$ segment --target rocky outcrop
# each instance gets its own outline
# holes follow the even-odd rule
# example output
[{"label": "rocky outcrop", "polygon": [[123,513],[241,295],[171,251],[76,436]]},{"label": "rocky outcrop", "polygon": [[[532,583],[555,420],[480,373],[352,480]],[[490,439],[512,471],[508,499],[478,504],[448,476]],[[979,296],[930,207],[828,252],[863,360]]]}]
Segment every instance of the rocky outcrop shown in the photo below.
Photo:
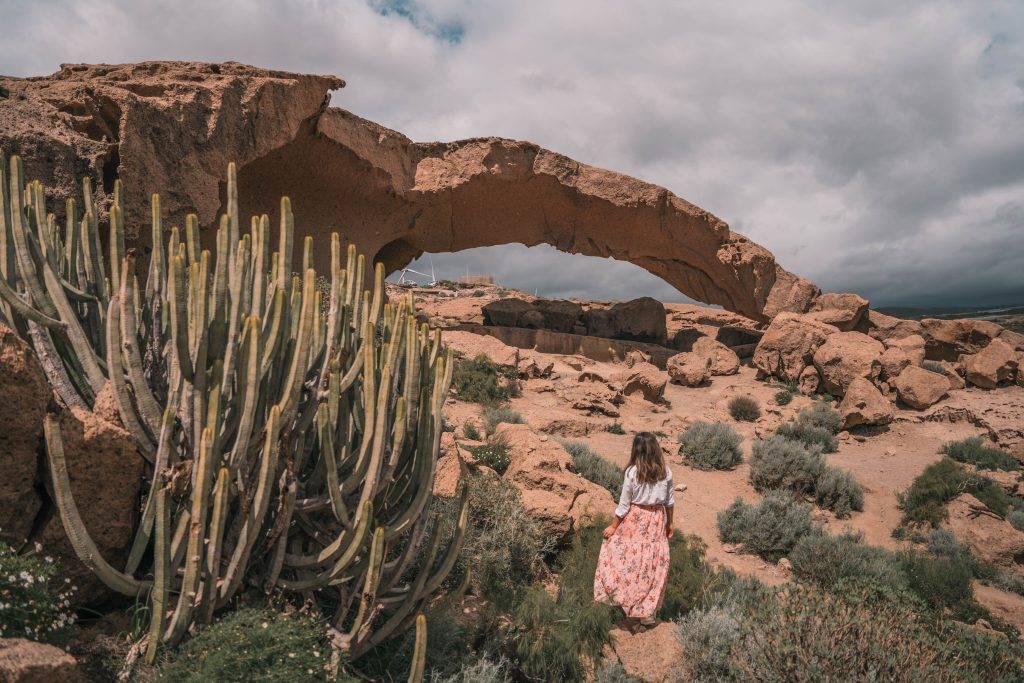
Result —
[{"label": "rocky outcrop", "polygon": [[944,375],[933,372],[917,366],[909,366],[895,380],[895,386],[899,399],[909,407],[920,410],[926,409],[947,395],[950,387],[948,379]]},{"label": "rocky outcrop", "polygon": [[965,356],[961,360],[966,380],[972,384],[984,389],[994,389],[1001,384],[1012,381],[1017,377],[1019,360],[1017,352],[1009,344],[998,338],[992,340],[978,352]]},{"label": "rocky outcrop", "polygon": [[692,345],[692,352],[697,355],[709,357],[710,361],[710,373],[714,376],[723,376],[736,374],[739,370],[740,360],[737,354],[727,346],[709,337],[701,337]]},{"label": "rocky outcrop", "polygon": [[692,387],[700,386],[707,382],[712,375],[711,370],[712,360],[710,356],[689,352],[684,352],[668,358],[667,367],[668,374],[672,382],[685,386]]},{"label": "rocky outcrop", "polygon": [[894,417],[894,406],[876,387],[871,381],[862,377],[856,377],[849,385],[844,396],[837,409],[843,420],[842,429],[848,429],[858,426],[871,426],[888,424]]},{"label": "rocky outcrop", "polygon": [[[133,233],[148,222],[150,194],[162,194],[166,225],[182,225],[185,213],[195,210],[203,227],[214,225],[222,205],[221,189],[228,161],[238,162],[241,213],[275,215],[281,194],[293,198],[298,240],[331,229],[394,272],[423,252],[446,252],[515,241],[528,245],[547,243],[563,251],[625,260],[639,265],[694,298],[764,321],[781,311],[806,312],[820,291],[811,283],[781,268],[770,252],[730,229],[722,220],[655,185],[581,163],[528,142],[486,137],[449,143],[419,143],[348,112],[327,106],[329,91],[345,86],[340,78],[271,71],[235,63],[149,62],[125,65],[65,65],[49,78],[0,78],[0,86],[9,96],[0,99],[0,148],[24,157],[28,176],[45,181],[59,211],[65,197],[77,194],[79,175],[90,174],[106,206],[115,176],[125,180],[127,223]],[[326,265],[329,250],[318,250],[319,265]]]},{"label": "rocky outcrop", "polygon": [[604,656],[606,662],[618,662],[626,674],[636,680],[652,683],[660,683],[668,681],[687,680],[681,676],[686,656],[677,634],[677,626],[671,622],[665,622],[636,634],[618,627],[610,632],[611,642],[605,647]]},{"label": "rocky outcrop", "polygon": [[664,397],[665,388],[668,380],[666,374],[650,363],[636,363],[627,371],[619,374],[616,378],[621,385],[621,391],[623,395],[628,396],[636,394],[651,402],[661,402]]},{"label": "rocky outcrop", "polygon": [[927,318],[921,321],[923,335],[926,341],[926,355],[929,360],[937,360],[956,361],[962,354],[973,354],[979,352],[1003,331],[1002,326],[989,321],[973,319],[958,319],[954,320]]},{"label": "rocky outcrop", "polygon": [[52,683],[56,681],[63,683],[81,683],[87,680],[75,659],[58,647],[21,638],[0,638],[0,683]]},{"label": "rocky outcrop", "polygon": [[868,310],[862,317],[857,329],[883,342],[888,339],[896,339],[903,338],[913,335],[920,335],[924,332],[922,325],[919,321],[900,318],[881,313],[875,310]]},{"label": "rocky outcrop", "polygon": [[954,535],[959,542],[968,545],[980,560],[1002,568],[1017,568],[1016,559],[1024,554],[1024,532],[1019,531],[1010,524],[993,513],[979,500],[965,492],[949,503],[947,510],[948,518],[944,524]]},{"label": "rocky outcrop", "polygon": [[496,431],[496,438],[503,440],[509,447],[511,462],[503,477],[519,490],[523,504],[529,514],[539,521],[546,531],[558,540],[565,540],[576,527],[600,516],[610,516],[616,506],[609,491],[571,471],[571,457],[559,443],[550,437],[539,435],[523,424],[500,424]]},{"label": "rocky outcrop", "polygon": [[837,333],[830,336],[814,352],[813,361],[820,374],[825,391],[837,396],[843,396],[853,380],[857,378],[863,378],[873,381],[877,379],[881,371],[881,358],[884,348],[881,343],[864,334],[850,331]]},{"label": "rocky outcrop", "polygon": [[816,319],[836,327],[841,331],[850,331],[856,329],[868,308],[869,302],[858,295],[850,293],[828,293],[820,296],[816,299],[809,310],[809,314]]},{"label": "rocky outcrop", "polygon": [[907,367],[911,365],[918,365],[925,360],[925,339],[919,335],[911,335],[900,339],[891,338],[884,341],[885,349],[880,359],[881,363],[882,377],[887,379],[896,377]]},{"label": "rocky outcrop", "polygon": [[760,340],[753,356],[753,364],[763,374],[787,381],[796,381],[806,367],[812,363],[815,351],[824,343],[829,336],[837,332],[837,328],[806,315],[784,313],[777,316],[771,323]]},{"label": "rocky outcrop", "polygon": [[18,548],[26,539],[43,502],[35,489],[43,418],[52,392],[30,346],[11,329],[0,324],[0,427],[0,538]]}]

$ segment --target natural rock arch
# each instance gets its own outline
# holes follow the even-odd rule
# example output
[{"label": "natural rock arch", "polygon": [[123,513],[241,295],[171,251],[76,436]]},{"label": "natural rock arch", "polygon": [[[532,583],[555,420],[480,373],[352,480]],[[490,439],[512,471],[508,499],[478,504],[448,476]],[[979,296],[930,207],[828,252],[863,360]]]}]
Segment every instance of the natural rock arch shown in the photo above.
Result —
[{"label": "natural rock arch", "polygon": [[[160,191],[172,225],[194,209],[203,225],[213,225],[223,202],[223,170],[230,159],[238,161],[241,211],[275,215],[280,194],[292,197],[298,229],[323,236],[334,230],[394,271],[424,252],[444,252],[516,242],[530,246],[545,242],[563,251],[630,261],[659,276],[690,297],[763,320],[782,310],[806,311],[819,291],[813,284],[782,269],[768,250],[731,231],[723,221],[660,187],[581,163],[528,142],[486,137],[449,143],[415,143],[402,135],[340,109],[327,107],[330,90],[344,87],[341,79],[275,72],[233,63],[216,65],[176,62],[152,62],[137,65],[67,66],[49,79],[0,79],[0,85],[19,96],[0,99],[0,141],[6,151],[25,155],[29,174],[54,184],[57,198],[74,194],[74,174],[90,172],[99,188],[115,164],[127,185],[130,223],[145,224],[149,194]],[[322,244],[315,252],[322,265],[328,250]]]}]

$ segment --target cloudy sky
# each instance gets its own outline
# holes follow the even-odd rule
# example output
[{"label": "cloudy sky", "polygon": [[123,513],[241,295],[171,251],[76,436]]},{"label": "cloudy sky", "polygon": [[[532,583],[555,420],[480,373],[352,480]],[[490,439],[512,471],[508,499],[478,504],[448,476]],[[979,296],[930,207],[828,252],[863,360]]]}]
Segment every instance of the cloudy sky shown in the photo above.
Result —
[{"label": "cloudy sky", "polygon": [[[1024,3],[979,0],[912,2],[903,0],[718,2],[709,0],[486,2],[482,0],[243,0],[154,2],[145,0],[0,0],[0,74],[50,74],[62,62],[118,62],[157,59],[237,60],[275,68],[337,74],[349,83],[333,103],[425,141],[492,135],[527,139],[597,166],[616,169],[668,187],[772,250],[783,265],[831,290],[860,292],[879,304],[1024,303]],[[632,266],[515,245],[432,257],[436,273],[489,272],[508,284],[550,295],[625,298],[643,294],[675,299],[669,286]]]}]

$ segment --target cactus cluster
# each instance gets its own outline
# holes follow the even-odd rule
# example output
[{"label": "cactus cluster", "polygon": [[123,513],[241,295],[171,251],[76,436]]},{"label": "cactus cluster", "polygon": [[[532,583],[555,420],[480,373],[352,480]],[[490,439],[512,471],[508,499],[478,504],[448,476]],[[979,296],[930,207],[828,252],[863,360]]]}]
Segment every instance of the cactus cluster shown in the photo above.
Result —
[{"label": "cactus cluster", "polygon": [[101,244],[99,207],[88,179],[83,181],[83,206],[67,199],[63,222],[47,212],[42,183],[25,183],[21,159],[13,156],[6,168],[0,158],[0,319],[30,342],[58,398],[69,407],[90,408],[101,391],[111,392],[121,420],[150,464],[152,474],[133,545],[124,566],[114,566],[99,554],[80,518],[70,486],[57,420],[47,417],[45,435],[55,498],[67,535],[80,558],[115,592],[148,598],[152,619],[145,653],[148,659],[210,620],[244,588],[278,589],[301,595],[330,616],[351,659],[411,625],[417,624],[413,677],[421,676],[426,633],[422,612],[441,592],[455,561],[466,525],[467,507],[463,503],[454,539],[446,549],[427,515],[442,427],[442,407],[451,382],[452,360],[437,335],[415,322],[412,297],[397,304],[387,303],[382,265],[375,265],[372,289],[364,289],[364,259],[351,245],[344,255],[337,233],[332,235],[329,300],[315,285],[311,237],[303,243],[301,275],[292,275],[294,221],[289,199],[281,198],[278,248],[271,253],[269,216],[253,217],[246,235],[241,231],[235,166],[228,166],[226,211],[216,232],[215,251],[201,250],[197,216],[187,216],[184,231],[163,225],[158,194],[152,197],[151,250],[146,278],[139,280],[135,252],[125,248],[125,213],[119,181],[113,188],[105,259]]}]

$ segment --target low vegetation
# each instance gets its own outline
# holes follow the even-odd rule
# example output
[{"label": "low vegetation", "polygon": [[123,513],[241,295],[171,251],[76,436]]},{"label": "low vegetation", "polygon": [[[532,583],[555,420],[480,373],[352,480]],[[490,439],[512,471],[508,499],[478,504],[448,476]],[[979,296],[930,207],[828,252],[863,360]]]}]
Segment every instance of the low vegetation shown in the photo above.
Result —
[{"label": "low vegetation", "polygon": [[452,389],[461,400],[487,405],[498,404],[508,400],[515,394],[515,379],[512,371],[497,364],[483,353],[471,359],[457,358],[453,372]]},{"label": "low vegetation", "polygon": [[797,502],[790,491],[777,490],[768,492],[761,501],[755,504],[749,504],[738,498],[717,516],[717,522],[720,535],[724,542],[740,545],[744,552],[755,554],[773,563],[783,557],[787,557],[798,542],[806,536],[823,533],[820,526],[813,521],[811,515],[811,506]]},{"label": "low vegetation", "polygon": [[623,435],[626,433],[621,423],[615,422],[610,424],[605,427],[605,431],[612,434],[619,435]]},{"label": "low vegetation", "polygon": [[972,437],[963,440],[945,443],[940,451],[950,458],[958,462],[973,465],[979,469],[986,470],[1016,471],[1020,469],[1020,464],[1013,456],[998,448],[985,444],[981,437]]},{"label": "low vegetation", "polygon": [[967,472],[961,465],[948,457],[929,466],[915,479],[907,490],[899,495],[899,505],[904,514],[903,524],[926,524],[936,527],[947,518],[947,504],[961,494],[970,493],[998,515],[1006,515],[1010,507],[1008,497],[1000,485],[985,477]]},{"label": "low vegetation", "polygon": [[839,517],[847,517],[854,511],[862,510],[864,501],[863,489],[850,473],[826,464],[817,445],[807,446],[801,442],[780,436],[773,436],[768,439],[755,441],[752,450],[749,479],[756,490],[761,491],[784,489],[813,498],[819,506],[832,510]]},{"label": "low vegetation", "polygon": [[794,397],[794,393],[788,389],[779,389],[774,395],[774,400],[778,406],[783,406],[788,405]]},{"label": "low vegetation", "polygon": [[510,449],[507,440],[503,438],[504,435],[490,437],[486,443],[480,445],[467,447],[478,463],[493,470],[500,475],[505,473],[511,463]]},{"label": "low vegetation", "polygon": [[482,420],[485,431],[488,435],[492,435],[499,424],[522,424],[524,421],[521,415],[517,412],[506,406],[499,406],[489,405],[484,408]]},{"label": "low vegetation", "polygon": [[732,469],[742,461],[741,438],[730,426],[724,423],[711,423],[699,421],[689,426],[679,438],[679,453],[690,466],[704,470],[725,470]]},{"label": "low vegetation", "polygon": [[467,421],[463,426],[463,436],[467,439],[475,441],[481,441],[483,437],[475,423]]},{"label": "low vegetation", "polygon": [[33,554],[20,555],[6,543],[0,540],[0,638],[25,638],[41,642],[56,643],[62,642],[75,618],[69,606],[75,588],[58,576],[57,568],[50,557],[40,557],[38,546]]},{"label": "low vegetation", "polygon": [[747,396],[737,396],[730,400],[728,404],[728,409],[731,416],[737,421],[752,422],[758,419],[761,415],[761,408],[757,401],[751,397]]},{"label": "low vegetation", "polygon": [[617,499],[621,492],[623,477],[623,473],[620,468],[591,449],[586,443],[579,441],[563,441],[562,445],[572,458],[572,470],[586,479],[605,488]]},{"label": "low vegetation", "polygon": [[818,446],[823,453],[832,453],[838,451],[838,443],[835,437],[841,429],[842,419],[838,412],[825,402],[819,401],[811,406],[802,410],[794,419],[780,427],[777,431],[777,435],[800,442],[809,447]]}]

